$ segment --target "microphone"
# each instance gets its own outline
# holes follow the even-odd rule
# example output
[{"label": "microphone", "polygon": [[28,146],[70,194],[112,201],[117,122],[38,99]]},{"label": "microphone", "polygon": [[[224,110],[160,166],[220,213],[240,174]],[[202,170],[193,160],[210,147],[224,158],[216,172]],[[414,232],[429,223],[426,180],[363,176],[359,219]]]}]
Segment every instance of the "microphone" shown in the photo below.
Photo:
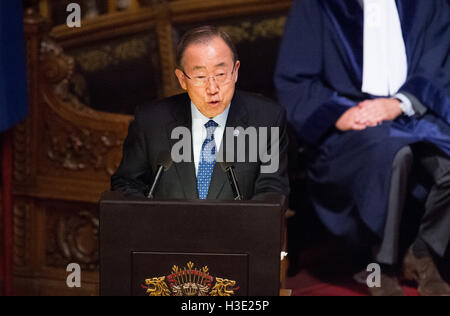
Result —
[{"label": "microphone", "polygon": [[153,199],[154,197],[154,192],[159,183],[160,179],[162,176],[163,172],[167,172],[170,168],[173,162],[173,161],[169,153],[170,152],[161,152],[158,154],[157,163],[158,169],[152,185],[150,190],[147,196],[147,198]]},{"label": "microphone", "polygon": [[220,166],[221,166],[224,172],[226,172],[232,189],[235,200],[243,200],[243,196],[241,194],[236,176],[234,169],[235,167],[233,163],[221,162],[220,161]]}]

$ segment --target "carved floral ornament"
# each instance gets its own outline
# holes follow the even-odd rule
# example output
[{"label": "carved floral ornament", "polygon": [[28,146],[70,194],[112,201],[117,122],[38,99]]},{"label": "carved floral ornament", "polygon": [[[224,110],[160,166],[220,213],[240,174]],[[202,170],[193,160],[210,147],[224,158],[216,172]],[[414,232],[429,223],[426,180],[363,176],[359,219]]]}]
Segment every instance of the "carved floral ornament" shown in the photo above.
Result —
[{"label": "carved floral ornament", "polygon": [[98,268],[99,259],[98,248],[98,236],[99,222],[98,218],[88,211],[80,211],[78,214],[67,217],[61,217],[58,221],[56,227],[56,240],[58,253],[68,262],[78,262],[88,269],[93,270]]},{"label": "carved floral ornament", "polygon": [[227,32],[232,37],[236,44],[243,42],[252,42],[262,38],[266,39],[275,38],[279,38],[283,35],[286,22],[286,16],[281,16],[283,17],[267,18],[260,21],[244,21],[234,25],[227,25],[219,26],[218,28],[223,31]]},{"label": "carved floral ornament", "polygon": [[[112,66],[116,66],[124,62],[145,58],[150,54],[149,49],[156,50],[155,44],[149,36],[145,35],[146,36],[135,36],[129,39],[114,44],[110,43],[96,46],[95,48],[80,51],[74,54],[74,56],[82,71],[88,73],[95,73]],[[156,59],[153,55],[151,59]]]},{"label": "carved floral ornament", "polygon": [[40,53],[40,70],[45,83],[51,86],[51,93],[52,93],[63,101],[68,105],[78,111],[88,112],[93,111],[83,104],[76,96],[72,94],[69,88],[70,82],[74,76],[75,62],[74,58],[65,54],[64,53],[62,48],[52,40],[50,38],[46,38],[41,42]]},{"label": "carved floral ornament", "polygon": [[74,68],[74,59],[64,54],[62,48],[56,44],[53,40],[47,38],[41,42],[40,58],[41,60],[41,69],[45,79],[49,82],[55,84],[68,79],[72,76]]},{"label": "carved floral ornament", "polygon": [[[51,160],[56,162],[65,169],[75,171],[91,169],[100,171],[101,170],[105,171],[107,176],[111,176],[117,168],[121,158],[121,153],[120,151],[123,140],[113,133],[101,132],[96,132],[68,125],[61,125],[56,128],[54,125],[48,128],[50,143],[47,149],[47,157]],[[52,132],[50,129],[58,129]]]},{"label": "carved floral ornament", "polygon": [[121,150],[124,137],[113,132],[92,130],[73,125],[74,124],[62,119],[51,111],[47,111],[45,122],[45,130],[47,142],[45,153],[48,159],[56,163],[64,169],[71,171],[76,171],[91,170],[104,173],[104,176],[109,177],[115,172],[119,165],[122,155]]}]

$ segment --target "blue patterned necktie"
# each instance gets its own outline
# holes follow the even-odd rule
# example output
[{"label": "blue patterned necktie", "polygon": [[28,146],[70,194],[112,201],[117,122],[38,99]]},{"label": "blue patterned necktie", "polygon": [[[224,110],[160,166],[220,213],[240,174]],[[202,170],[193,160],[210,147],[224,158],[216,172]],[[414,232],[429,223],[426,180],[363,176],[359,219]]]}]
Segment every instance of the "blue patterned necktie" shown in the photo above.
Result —
[{"label": "blue patterned necktie", "polygon": [[207,132],[207,136],[202,146],[199,165],[198,169],[197,180],[197,185],[199,197],[201,199],[206,199],[208,194],[211,179],[216,159],[216,146],[214,136],[214,132],[219,125],[213,120],[209,120],[205,125]]}]

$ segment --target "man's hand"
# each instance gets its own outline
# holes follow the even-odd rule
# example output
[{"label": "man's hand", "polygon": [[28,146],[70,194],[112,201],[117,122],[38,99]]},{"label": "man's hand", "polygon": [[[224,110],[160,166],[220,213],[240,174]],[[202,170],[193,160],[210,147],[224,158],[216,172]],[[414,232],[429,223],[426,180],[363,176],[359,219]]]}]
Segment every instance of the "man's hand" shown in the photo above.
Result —
[{"label": "man's hand", "polygon": [[359,124],[364,124],[368,126],[375,126],[380,124],[384,121],[393,121],[403,113],[400,107],[400,101],[396,99],[390,98],[380,98],[373,100],[367,100],[361,103],[357,106],[361,109],[359,117],[357,118]]},{"label": "man's hand", "polygon": [[335,125],[337,129],[341,130],[342,131],[359,130],[363,130],[367,128],[367,124],[362,124],[360,123],[361,119],[361,110],[360,108],[355,106],[346,111],[338,120]]},{"label": "man's hand", "polygon": [[400,107],[400,102],[396,99],[380,98],[373,100],[367,100],[361,103],[356,107],[351,108],[342,115],[336,123],[336,128],[342,131],[357,130],[363,130],[369,127],[373,127],[382,124],[383,121],[390,121],[394,120],[403,113]]}]

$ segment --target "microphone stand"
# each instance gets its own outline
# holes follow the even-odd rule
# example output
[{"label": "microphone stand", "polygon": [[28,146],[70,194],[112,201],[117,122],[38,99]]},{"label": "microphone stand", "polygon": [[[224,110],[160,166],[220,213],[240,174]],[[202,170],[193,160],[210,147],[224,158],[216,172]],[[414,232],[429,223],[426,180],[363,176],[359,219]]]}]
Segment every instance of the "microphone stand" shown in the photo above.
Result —
[{"label": "microphone stand", "polygon": [[234,197],[235,195],[235,200],[243,200],[243,197],[240,191],[236,176],[235,172],[234,171],[234,166],[229,166],[226,168],[227,174],[233,191]]},{"label": "microphone stand", "polygon": [[159,167],[156,175],[150,190],[147,196],[147,198],[152,199],[154,198],[154,192],[158,184],[164,170],[164,165],[160,165]]}]

